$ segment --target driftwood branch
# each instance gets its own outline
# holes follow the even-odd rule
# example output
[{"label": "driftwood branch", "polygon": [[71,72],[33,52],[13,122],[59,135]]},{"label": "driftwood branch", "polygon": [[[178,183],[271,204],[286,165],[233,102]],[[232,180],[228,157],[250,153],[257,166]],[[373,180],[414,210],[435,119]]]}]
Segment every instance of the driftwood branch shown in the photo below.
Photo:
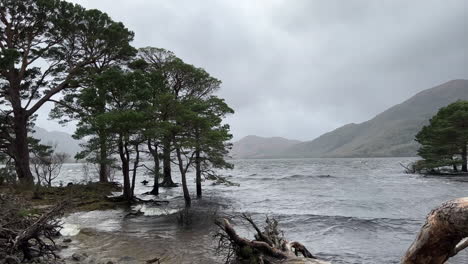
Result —
[{"label": "driftwood branch", "polygon": [[278,228],[278,223],[274,220],[267,219],[265,229],[263,233],[250,216],[243,214],[241,218],[251,224],[257,233],[254,240],[250,240],[239,236],[229,220],[224,218],[216,220],[216,223],[223,232],[216,235],[220,238],[219,245],[228,249],[226,263],[230,263],[231,258],[235,258],[240,263],[250,263],[253,261],[259,263],[306,263],[325,264],[326,262],[319,260],[301,243],[294,241],[290,242],[283,238],[282,233]]},{"label": "driftwood branch", "polygon": [[462,250],[468,247],[468,241],[464,238],[468,237],[468,197],[448,201],[433,211],[426,217],[426,222],[420,231],[416,239],[406,253],[402,260],[402,264],[444,264],[450,257],[454,256]]},{"label": "driftwood branch", "polygon": [[453,251],[450,257],[452,257],[459,253],[461,251],[468,247],[468,238],[466,238],[463,240],[458,244],[457,245]]},{"label": "driftwood branch", "polygon": [[65,206],[65,202],[60,204],[56,205],[53,209],[39,217],[33,224],[18,234],[14,240],[11,250],[15,250],[27,244],[30,239],[38,237],[40,233],[44,230],[51,229],[48,222],[54,219],[54,218],[62,213]]},{"label": "driftwood branch", "polygon": [[[58,233],[61,227],[61,223],[57,218],[62,214],[66,204],[62,203],[57,205],[47,212],[41,215],[25,213],[29,208],[21,200],[13,196],[6,195],[2,196],[0,193],[0,208],[3,208],[0,212],[0,256],[16,256],[22,259],[31,260],[38,257],[53,258],[57,257],[55,253],[56,247],[54,240]],[[21,211],[25,215],[20,215]]]}]

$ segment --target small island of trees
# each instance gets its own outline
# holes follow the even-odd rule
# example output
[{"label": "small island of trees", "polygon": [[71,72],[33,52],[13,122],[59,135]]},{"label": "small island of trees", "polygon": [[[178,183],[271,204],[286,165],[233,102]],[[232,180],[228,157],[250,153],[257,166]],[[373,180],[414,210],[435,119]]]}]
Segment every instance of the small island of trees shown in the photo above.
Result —
[{"label": "small island of trees", "polygon": [[431,118],[428,125],[424,126],[416,136],[416,141],[421,145],[417,153],[422,159],[412,164],[410,168],[407,168],[410,172],[428,174],[459,174],[468,172],[467,163],[468,124],[468,101],[457,101],[439,110],[436,115]]}]

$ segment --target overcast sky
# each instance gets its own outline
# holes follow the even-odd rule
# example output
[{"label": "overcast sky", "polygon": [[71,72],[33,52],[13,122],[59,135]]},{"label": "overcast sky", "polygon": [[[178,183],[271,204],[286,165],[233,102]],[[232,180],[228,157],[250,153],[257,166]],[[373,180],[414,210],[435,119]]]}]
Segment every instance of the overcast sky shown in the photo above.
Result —
[{"label": "overcast sky", "polygon": [[[206,69],[212,75],[223,81],[222,89],[219,93],[237,113],[227,119],[236,140],[246,135],[275,136],[304,140],[310,140],[326,132],[348,123],[366,121],[385,109],[403,101],[418,92],[453,79],[468,79],[468,1],[460,0],[380,1],[326,0],[149,0],[72,0],[87,8],[97,8],[109,14],[114,20],[122,22],[135,33],[134,47],[154,46],[168,49],[187,62]],[[49,130],[73,131],[73,127],[63,128],[41,116],[37,124]],[[40,111],[44,117],[47,108]]]}]

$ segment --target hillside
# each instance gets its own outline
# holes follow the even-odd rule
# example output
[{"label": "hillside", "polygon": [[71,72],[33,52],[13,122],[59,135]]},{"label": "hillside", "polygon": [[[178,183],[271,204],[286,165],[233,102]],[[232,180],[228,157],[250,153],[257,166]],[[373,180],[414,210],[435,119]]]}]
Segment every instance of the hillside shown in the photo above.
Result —
[{"label": "hillside", "polygon": [[414,139],[415,135],[428,120],[432,116],[442,107],[458,100],[468,100],[468,80],[453,80],[430,89],[424,90],[402,103],[394,106],[378,115],[372,119],[360,124],[349,124],[323,135],[314,140],[297,144],[275,155],[275,156],[280,157],[373,157],[396,156],[415,156],[418,146]]},{"label": "hillside", "polygon": [[36,126],[35,129],[34,127],[35,132],[32,136],[37,139],[39,139],[42,144],[51,145],[57,145],[56,152],[62,152],[67,153],[72,160],[74,158],[75,154],[81,151],[80,141],[73,139],[71,135],[65,132],[55,131],[48,131],[42,128]]},{"label": "hillside", "polygon": [[247,136],[236,142],[234,142],[233,147],[230,153],[231,157],[240,159],[245,158],[264,158],[273,153],[278,153],[282,152],[288,148],[301,142],[297,140],[291,140],[279,137],[275,137],[267,138],[255,136]]}]

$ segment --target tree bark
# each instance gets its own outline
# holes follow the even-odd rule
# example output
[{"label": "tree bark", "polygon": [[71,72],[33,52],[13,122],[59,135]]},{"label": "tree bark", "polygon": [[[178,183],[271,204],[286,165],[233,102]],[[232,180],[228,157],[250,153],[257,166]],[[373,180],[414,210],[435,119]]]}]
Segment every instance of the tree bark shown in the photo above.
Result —
[{"label": "tree bark", "polygon": [[196,190],[197,198],[201,198],[202,196],[201,176],[201,162],[200,151],[198,150],[196,150],[195,157],[196,176]]},{"label": "tree bark", "polygon": [[160,167],[160,163],[159,158],[158,147],[156,144],[154,148],[150,139],[147,143],[148,145],[148,149],[150,152],[153,158],[154,166],[153,172],[154,174],[154,183],[153,188],[150,193],[150,194],[155,195],[159,195],[159,185]]},{"label": "tree bark", "polygon": [[446,202],[438,208],[432,211],[426,218],[426,222],[420,231],[416,239],[406,253],[402,260],[402,264],[443,264],[451,257],[455,255],[468,245],[465,243],[460,243],[464,238],[468,237],[468,197],[465,197]]},{"label": "tree bark", "polygon": [[106,139],[104,135],[99,135],[100,153],[99,152],[100,158],[99,163],[100,167],[99,172],[99,182],[103,183],[107,183],[109,174],[108,167],[108,162],[107,164],[108,157],[107,144]]},{"label": "tree bark", "polygon": [[128,201],[130,201],[133,197],[131,194],[130,178],[129,173],[129,166],[128,151],[128,147],[125,145],[128,143],[124,143],[121,137],[120,136],[118,144],[119,154],[121,159],[122,167],[122,171],[124,184],[123,189],[123,197]]},{"label": "tree bark", "polygon": [[19,180],[22,185],[28,186],[32,186],[34,183],[34,178],[31,172],[30,167],[29,147],[28,142],[28,136],[27,125],[28,119],[23,108],[18,109],[14,108],[14,132],[15,136],[13,146],[13,155],[15,162],[15,169]]},{"label": "tree bark", "polygon": [[177,187],[177,185],[173,182],[171,172],[171,142],[168,138],[164,140],[163,151],[163,181],[160,186],[163,187]]},{"label": "tree bark", "polygon": [[136,180],[137,170],[139,166],[140,154],[139,145],[138,143],[134,145],[136,154],[135,159],[133,166],[133,171],[131,186],[131,196],[133,199],[134,195],[135,185]]},{"label": "tree bark", "polygon": [[465,142],[464,145],[462,147],[462,171],[464,172],[468,172],[467,161],[467,145]]},{"label": "tree bark", "polygon": [[191,207],[191,199],[187,185],[186,176],[186,171],[188,171],[184,167],[182,156],[180,148],[176,148],[176,152],[178,160],[178,164],[181,175],[181,177],[183,192],[185,202],[185,206],[188,208]]}]

